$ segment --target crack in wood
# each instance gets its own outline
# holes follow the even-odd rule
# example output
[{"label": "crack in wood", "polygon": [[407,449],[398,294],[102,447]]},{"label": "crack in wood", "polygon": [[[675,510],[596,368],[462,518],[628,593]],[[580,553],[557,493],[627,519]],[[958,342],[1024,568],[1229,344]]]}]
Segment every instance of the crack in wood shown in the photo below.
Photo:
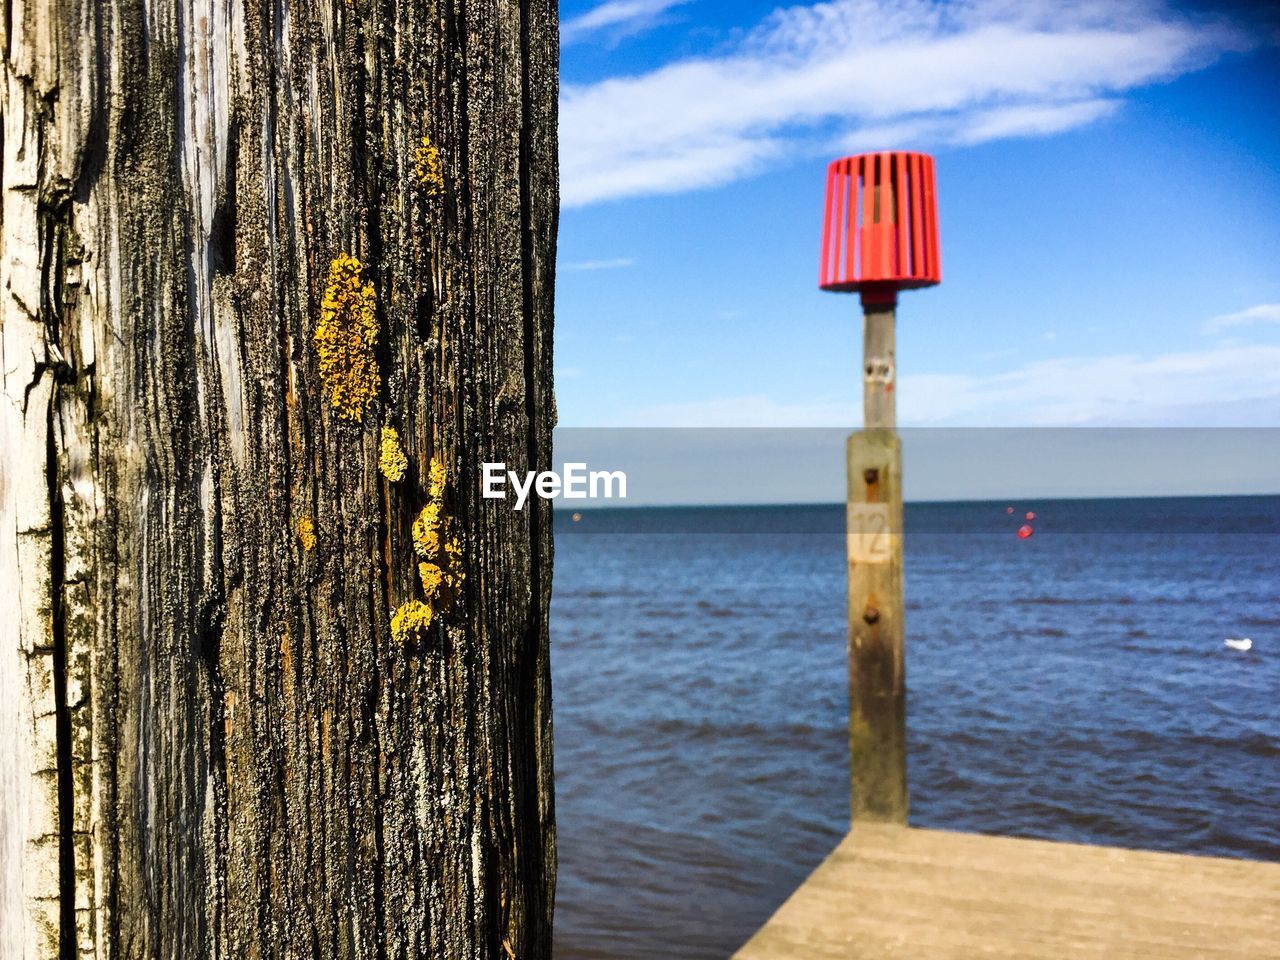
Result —
[{"label": "crack in wood", "polygon": [[60,905],[59,960],[76,960],[76,928],[75,905],[76,880],[74,836],[74,794],[72,728],[67,699],[67,665],[68,661],[64,588],[65,554],[67,547],[58,453],[58,426],[56,417],[58,392],[56,387],[48,408],[46,463],[50,516],[50,620],[53,643],[53,667],[56,725],[57,786],[59,839],[59,895]]}]

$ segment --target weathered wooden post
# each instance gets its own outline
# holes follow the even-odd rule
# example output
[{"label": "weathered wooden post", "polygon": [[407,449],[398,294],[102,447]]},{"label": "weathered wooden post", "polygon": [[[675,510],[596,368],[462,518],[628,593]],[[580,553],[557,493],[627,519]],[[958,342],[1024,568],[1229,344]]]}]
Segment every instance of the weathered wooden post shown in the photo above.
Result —
[{"label": "weathered wooden post", "polygon": [[847,443],[847,553],[849,576],[849,655],[851,810],[853,820],[906,823],[908,804],[906,768],[901,442],[896,432],[895,305],[898,290],[934,285],[940,281],[932,157],[916,153],[895,152],[860,155],[835,161],[829,166],[819,287],[838,292],[860,291],[864,315],[863,358],[864,429],[849,436]]},{"label": "weathered wooden post", "polygon": [[551,467],[553,299],[558,201],[558,12],[554,0],[486,0],[464,3],[21,0],[3,5],[0,95],[0,960],[202,960],[215,957],[471,960],[550,959],[556,866],[548,616],[552,573],[551,503],[538,496],[521,511],[481,496],[480,464],[504,460],[520,472]]}]

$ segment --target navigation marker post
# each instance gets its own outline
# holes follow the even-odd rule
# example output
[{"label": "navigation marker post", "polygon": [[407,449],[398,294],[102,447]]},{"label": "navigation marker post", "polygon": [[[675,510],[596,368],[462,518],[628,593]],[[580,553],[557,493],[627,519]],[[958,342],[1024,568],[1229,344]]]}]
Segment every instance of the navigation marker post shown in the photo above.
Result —
[{"label": "navigation marker post", "polygon": [[940,275],[933,158],[912,151],[861,154],[832,162],[828,170],[819,286],[826,291],[859,293],[863,309],[863,366],[864,428],[848,437],[846,452],[847,472],[848,649],[850,712],[851,820],[906,824],[907,806],[904,649],[902,456],[896,425],[895,313],[898,290],[937,285]]}]

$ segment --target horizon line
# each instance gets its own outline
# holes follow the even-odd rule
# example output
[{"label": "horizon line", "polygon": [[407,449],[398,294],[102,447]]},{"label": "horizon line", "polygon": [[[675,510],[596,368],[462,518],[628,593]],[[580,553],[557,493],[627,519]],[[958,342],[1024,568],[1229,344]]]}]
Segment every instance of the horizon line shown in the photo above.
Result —
[{"label": "horizon line", "polygon": [[[1090,502],[1116,500],[1158,500],[1280,498],[1280,491],[1255,493],[1201,493],[1131,494],[1096,496],[1085,495],[1075,496],[1019,496],[986,498],[905,499],[904,504],[930,505],[937,504],[1001,504],[1010,505],[1010,501],[1035,502]],[[680,509],[817,507],[821,506],[842,507],[847,503],[842,500],[814,500],[810,501],[696,503],[619,503],[583,505],[572,508],[565,506],[560,508],[571,512],[641,509]],[[553,500],[553,509],[563,501]]]}]

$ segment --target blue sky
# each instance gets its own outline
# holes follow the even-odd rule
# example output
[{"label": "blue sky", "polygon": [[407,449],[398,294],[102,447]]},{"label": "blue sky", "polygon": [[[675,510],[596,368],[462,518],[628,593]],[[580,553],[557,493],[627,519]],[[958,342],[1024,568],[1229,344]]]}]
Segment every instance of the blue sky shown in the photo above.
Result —
[{"label": "blue sky", "polygon": [[822,293],[815,288],[825,164],[838,155],[892,147],[927,150],[937,156],[944,284],[899,299],[899,419],[909,426],[1093,425],[1280,426],[1280,26],[1240,12],[1125,2],[1073,4],[979,0],[956,4],[853,0],[786,6],[742,0],[611,0],[605,3],[564,0],[562,18],[561,217],[556,340],[557,401],[562,426],[854,426],[860,422],[858,298]]}]

